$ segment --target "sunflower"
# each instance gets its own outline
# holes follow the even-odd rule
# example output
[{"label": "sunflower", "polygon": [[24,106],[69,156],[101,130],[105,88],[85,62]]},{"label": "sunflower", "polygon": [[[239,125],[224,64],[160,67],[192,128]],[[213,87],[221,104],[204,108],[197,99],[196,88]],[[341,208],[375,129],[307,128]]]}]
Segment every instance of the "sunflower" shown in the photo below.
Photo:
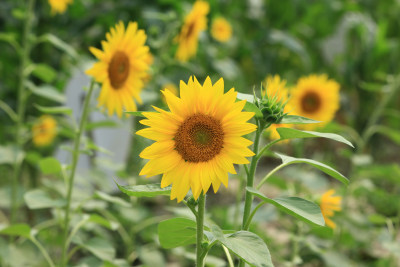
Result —
[{"label": "sunflower", "polygon": [[211,34],[213,38],[220,42],[226,42],[231,38],[232,34],[232,28],[229,22],[225,19],[221,17],[215,19],[214,20],[211,27]]},{"label": "sunflower", "polygon": [[197,50],[199,34],[207,28],[207,15],[209,11],[209,4],[204,1],[196,1],[190,13],[186,16],[185,21],[180,33],[176,39],[178,43],[178,48],[176,54],[176,58],[182,62],[186,62],[190,58],[196,54]]},{"label": "sunflower", "polygon": [[294,114],[310,118],[321,122],[323,123],[311,124],[306,124],[300,127],[310,130],[320,127],[331,121],[339,107],[339,84],[333,80],[329,80],[326,75],[312,75],[299,79],[295,88],[291,92],[291,97],[289,104]]},{"label": "sunflower", "polygon": [[74,1],[72,0],[48,0],[49,3],[51,7],[51,12],[53,15],[57,13],[61,14],[65,12],[69,3],[70,4]]},{"label": "sunflower", "polygon": [[224,95],[224,82],[222,78],[213,85],[208,76],[202,86],[196,79],[191,77],[187,84],[180,82],[180,99],[168,90],[161,91],[165,96],[170,112],[154,107],[157,112],[144,112],[143,115],[147,118],[140,123],[151,127],[140,130],[137,134],[156,141],[141,152],[140,156],[145,159],[150,159],[142,169],[140,175],[152,176],[162,174],[161,188],[172,184],[171,199],[177,198],[179,203],[191,188],[195,200],[201,193],[205,194],[212,183],[214,192],[218,192],[221,182],[227,187],[228,183],[228,173],[236,174],[233,164],[245,164],[249,162],[246,158],[255,154],[247,147],[253,143],[242,136],[250,133],[256,130],[256,125],[247,122],[255,113],[242,111],[246,101],[235,102],[237,93],[232,89]]},{"label": "sunflower", "polygon": [[[173,95],[177,95],[178,93],[178,89],[175,84],[172,83],[168,83],[163,86],[164,90],[169,90]],[[164,95],[162,95],[162,99],[164,103],[166,103],[166,99]]]},{"label": "sunflower", "polygon": [[98,100],[98,105],[106,107],[110,117],[115,111],[120,118],[124,108],[130,111],[136,111],[136,105],[134,99],[141,104],[140,93],[144,85],[144,79],[146,79],[150,60],[151,62],[151,56],[149,52],[149,47],[144,45],[146,40],[146,33],[142,30],[138,30],[138,26],[136,22],[130,22],[125,30],[124,23],[120,22],[114,27],[110,29],[110,33],[105,34],[107,41],[102,41],[103,51],[90,46],[90,50],[100,61],[95,63],[92,68],[85,72],[92,77],[98,82],[103,84],[101,90]]},{"label": "sunflower", "polygon": [[323,194],[320,201],[320,206],[323,217],[327,226],[333,229],[336,228],[336,224],[329,218],[333,217],[335,211],[340,211],[341,209],[341,203],[342,197],[340,196],[332,196],[335,194],[335,190],[331,189]]},{"label": "sunflower", "polygon": [[[286,80],[281,79],[279,75],[270,76],[270,75],[266,77],[262,83],[263,88],[265,88],[265,90],[263,90],[263,95],[271,99],[275,97],[277,97],[277,101],[284,102],[288,101],[289,97],[288,95],[288,91],[286,87]],[[267,128],[267,133],[268,131],[270,135],[270,139],[278,139],[280,138],[279,134],[276,130],[277,128],[284,127],[289,127],[289,125],[287,124],[271,124],[269,128]],[[289,107],[285,106],[284,111],[285,113],[289,112],[288,108]],[[284,140],[283,142],[288,142],[288,140]]]},{"label": "sunflower", "polygon": [[32,139],[35,146],[40,147],[46,146],[52,143],[55,137],[57,132],[56,127],[57,129],[57,124],[56,120],[52,117],[47,115],[42,115],[38,120],[32,127]]}]

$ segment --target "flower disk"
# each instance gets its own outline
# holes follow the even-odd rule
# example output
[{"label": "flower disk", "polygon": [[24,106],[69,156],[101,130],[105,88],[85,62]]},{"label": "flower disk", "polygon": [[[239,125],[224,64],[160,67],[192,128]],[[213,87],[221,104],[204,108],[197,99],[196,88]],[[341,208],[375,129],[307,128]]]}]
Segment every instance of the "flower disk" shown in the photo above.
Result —
[{"label": "flower disk", "polygon": [[150,127],[139,131],[137,134],[156,141],[141,152],[140,157],[149,160],[143,168],[139,175],[153,176],[163,174],[161,185],[162,189],[172,183],[171,199],[177,198],[179,203],[186,195],[190,188],[196,200],[203,190],[204,195],[212,184],[214,192],[218,191],[221,183],[228,186],[228,173],[236,174],[233,164],[248,164],[247,158],[255,154],[247,147],[253,143],[242,136],[252,132],[256,129],[256,125],[246,122],[255,115],[251,112],[242,112],[245,101],[236,102],[236,93],[233,88],[228,92],[224,94],[224,83],[222,78],[213,85],[208,76],[202,86],[195,77],[190,79],[186,85],[182,80],[180,86],[180,99],[167,90],[162,91],[165,96],[170,112],[154,107],[159,112],[144,112],[143,114],[147,119],[141,121],[141,123]]},{"label": "flower disk", "polygon": [[335,114],[339,107],[339,84],[333,80],[329,80],[326,75],[311,75],[307,77],[300,78],[295,88],[291,92],[291,98],[288,104],[294,113],[292,114],[307,117],[324,123],[308,124],[304,124],[303,128],[310,130],[320,127],[329,122],[333,119]]},{"label": "flower disk", "polygon": [[35,146],[39,147],[43,147],[51,144],[53,141],[57,133],[57,123],[56,121],[53,117],[45,115],[39,118],[38,122],[33,125],[32,128],[32,140]]},{"label": "flower disk", "polygon": [[146,36],[144,30],[138,30],[137,22],[129,22],[127,29],[121,21],[105,35],[107,40],[102,42],[103,51],[93,47],[89,50],[100,60],[92,68],[86,71],[87,74],[93,77],[97,82],[102,83],[102,87],[98,101],[99,106],[106,106],[110,117],[115,111],[120,118],[124,108],[130,111],[136,111],[136,105],[134,99],[141,104],[140,93],[146,80],[149,76],[147,72],[152,58],[148,47],[144,45],[146,40]]},{"label": "flower disk", "polygon": [[340,211],[341,209],[341,196],[332,196],[335,194],[335,190],[331,189],[323,194],[321,198],[320,205],[321,211],[322,213],[327,226],[331,228],[336,228],[336,224],[329,218],[333,217],[335,211]]},{"label": "flower disk", "polygon": [[74,1],[72,0],[48,0],[49,3],[51,7],[51,12],[53,15],[57,13],[61,14],[65,12],[69,3],[70,4]]},{"label": "flower disk", "polygon": [[186,16],[185,21],[180,33],[176,39],[178,43],[178,48],[176,54],[176,58],[181,61],[185,62],[196,54],[198,45],[198,39],[201,32],[207,28],[207,15],[209,11],[209,4],[204,1],[196,1],[190,13]]}]

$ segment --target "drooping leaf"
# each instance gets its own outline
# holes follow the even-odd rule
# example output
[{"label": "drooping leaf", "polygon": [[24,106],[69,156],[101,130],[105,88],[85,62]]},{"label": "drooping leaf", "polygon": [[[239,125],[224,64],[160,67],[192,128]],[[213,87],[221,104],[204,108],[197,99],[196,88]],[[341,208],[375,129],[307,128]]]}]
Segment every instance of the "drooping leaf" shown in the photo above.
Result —
[{"label": "drooping leaf", "polygon": [[48,42],[50,43],[59,49],[65,52],[69,55],[74,58],[78,58],[78,55],[74,48],[67,43],[62,40],[53,34],[48,33],[43,35],[38,38],[41,42]]},{"label": "drooping leaf", "polygon": [[295,115],[287,115],[283,117],[283,118],[280,122],[280,124],[307,124],[316,123],[320,123],[320,121],[318,121],[304,117]]},{"label": "drooping leaf", "polygon": [[62,170],[61,164],[59,162],[56,158],[50,157],[46,157],[48,158],[41,159],[39,162],[39,167],[43,174],[57,174],[61,172]]},{"label": "drooping leaf", "polygon": [[14,224],[1,229],[0,230],[0,234],[4,235],[13,236],[23,236],[21,237],[29,238],[30,237],[31,229],[29,225],[25,224]]},{"label": "drooping leaf", "polygon": [[282,128],[277,128],[277,131],[282,139],[304,138],[310,138],[319,137],[326,138],[340,142],[344,143],[352,147],[354,147],[351,143],[343,137],[339,135],[331,133],[324,133],[309,131],[303,131],[291,128],[287,128],[281,127]]},{"label": "drooping leaf", "polygon": [[246,102],[245,107],[244,105],[244,110],[250,112],[254,112],[255,114],[254,116],[257,118],[262,118],[263,116],[263,115],[260,109],[254,104],[250,102]]},{"label": "drooping leaf", "polygon": [[108,202],[112,203],[125,207],[131,207],[130,203],[129,203],[123,199],[119,197],[109,195],[105,193],[100,191],[96,191],[94,195],[99,198]]},{"label": "drooping leaf", "polygon": [[33,94],[52,100],[60,103],[64,103],[65,101],[65,96],[53,87],[49,85],[44,85],[39,87],[28,81],[27,86]]},{"label": "drooping leaf", "polygon": [[53,114],[64,114],[71,115],[72,113],[72,109],[68,107],[64,106],[52,107],[46,107],[38,105],[35,105],[35,107],[39,110],[44,113]]},{"label": "drooping leaf", "polygon": [[329,175],[347,185],[349,182],[347,178],[343,175],[331,167],[317,161],[309,159],[300,158],[296,158],[284,155],[278,153],[274,153],[277,155],[281,158],[283,163],[282,164],[286,166],[291,164],[300,163],[305,163],[315,167],[319,169],[325,173]]},{"label": "drooping leaf", "polygon": [[32,75],[38,78],[44,82],[47,83],[51,83],[56,77],[56,72],[53,68],[46,64],[41,63],[39,64],[35,64],[32,73]]},{"label": "drooping leaf", "polygon": [[62,207],[66,205],[66,200],[61,198],[54,198],[50,196],[50,194],[45,191],[41,189],[33,189],[33,190],[26,192],[24,195],[25,202],[29,209],[41,209],[45,208]]},{"label": "drooping leaf", "polygon": [[163,248],[173,248],[181,246],[184,246],[196,243],[196,222],[190,219],[184,218],[174,218],[166,220],[160,222],[158,226],[158,234],[160,243]]},{"label": "drooping leaf", "polygon": [[323,226],[326,224],[322,215],[320,207],[316,204],[307,200],[301,198],[295,197],[281,197],[272,199],[267,197],[260,192],[254,188],[246,187],[246,190],[259,198],[264,201],[268,203],[272,204],[281,210],[287,213],[308,223]]},{"label": "drooping leaf", "polygon": [[116,252],[115,249],[109,241],[98,237],[95,237],[85,242],[77,241],[73,241],[76,243],[89,251],[94,255],[100,259],[104,261],[109,260],[107,261],[112,261],[115,257]]},{"label": "drooping leaf", "polygon": [[116,222],[111,221],[97,214],[91,214],[88,220],[90,222],[92,222],[98,224],[111,230],[116,230],[119,226],[120,225]]},{"label": "drooping leaf", "polygon": [[128,186],[122,186],[118,184],[117,185],[120,190],[124,193],[130,196],[143,197],[153,197],[161,195],[170,195],[171,191],[171,187],[169,186],[170,187],[161,188],[160,182],[155,184],[140,185]]},{"label": "drooping leaf", "polygon": [[215,225],[211,226],[211,230],[216,239],[220,242],[232,252],[250,265],[257,267],[273,267],[273,265],[268,247],[260,237],[255,234],[251,232],[245,231],[240,231],[230,234],[224,235],[220,228]]}]

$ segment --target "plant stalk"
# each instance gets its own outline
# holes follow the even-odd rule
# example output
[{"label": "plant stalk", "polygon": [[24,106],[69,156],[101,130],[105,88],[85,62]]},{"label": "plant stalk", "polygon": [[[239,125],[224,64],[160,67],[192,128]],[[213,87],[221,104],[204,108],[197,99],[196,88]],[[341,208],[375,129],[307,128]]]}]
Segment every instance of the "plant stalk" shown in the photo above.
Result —
[{"label": "plant stalk", "polygon": [[74,148],[72,154],[72,161],[71,170],[68,182],[67,195],[67,203],[65,213],[64,227],[63,240],[62,254],[61,261],[61,266],[66,266],[66,256],[68,248],[68,244],[67,243],[70,218],[70,213],[71,199],[74,181],[75,174],[80,152],[79,150],[80,146],[81,137],[83,132],[85,128],[87,118],[89,111],[89,105],[95,82],[92,80],[87,94],[84,102],[81,119],[74,141]]},{"label": "plant stalk", "polygon": [[203,267],[204,265],[204,258],[202,245],[203,241],[204,220],[205,206],[205,196],[202,191],[199,197],[198,202],[198,208],[196,221],[197,225],[196,230],[197,237],[196,248],[196,266],[199,267]]}]

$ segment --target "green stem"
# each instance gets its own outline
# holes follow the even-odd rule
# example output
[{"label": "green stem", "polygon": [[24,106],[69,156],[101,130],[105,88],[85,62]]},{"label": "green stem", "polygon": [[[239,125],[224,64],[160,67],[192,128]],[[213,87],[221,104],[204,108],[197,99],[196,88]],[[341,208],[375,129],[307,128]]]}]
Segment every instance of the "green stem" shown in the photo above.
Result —
[{"label": "green stem", "polygon": [[234,264],[230,253],[228,249],[223,245],[222,246],[222,247],[226,255],[228,261],[229,267],[234,267]]},{"label": "green stem", "polygon": [[34,243],[41,252],[50,267],[54,267],[55,266],[49,255],[45,249],[40,243],[34,236],[32,236],[28,239],[30,239],[32,243]]},{"label": "green stem", "polygon": [[[24,119],[25,109],[25,104],[26,98],[24,90],[26,80],[28,76],[25,72],[26,66],[28,65],[30,50],[31,52],[31,44],[29,41],[29,36],[31,32],[32,26],[32,21],[34,14],[34,10],[35,0],[29,0],[27,10],[22,38],[22,42],[21,59],[19,71],[18,95],[16,125],[16,143],[21,150],[23,145],[22,131]],[[15,223],[18,209],[17,197],[18,193],[17,190],[20,173],[20,168],[23,163],[18,163],[16,158],[16,162],[15,164],[11,195],[11,224]]]},{"label": "green stem", "polygon": [[248,229],[254,216],[258,210],[258,209],[262,207],[266,202],[262,202],[258,204],[251,213],[245,225],[245,229],[246,228]]},{"label": "green stem", "polygon": [[274,174],[276,172],[282,168],[288,165],[289,164],[282,164],[278,166],[269,172],[260,182],[257,186],[257,187],[255,188],[260,189],[262,185],[266,182],[268,178]]},{"label": "green stem", "polygon": [[[247,178],[247,187],[253,187],[254,181],[255,172],[258,160],[257,158],[259,143],[261,134],[264,128],[259,125],[258,130],[257,128],[253,149],[253,151],[255,155],[253,157],[250,165],[249,174]],[[250,214],[251,207],[253,199],[253,195],[245,190],[245,202],[243,218],[242,223],[242,230],[246,230],[249,229],[245,227]]]},{"label": "green stem", "polygon": [[66,256],[68,248],[67,241],[69,227],[71,199],[73,186],[74,182],[75,173],[79,156],[79,150],[81,137],[84,130],[87,118],[89,111],[89,105],[94,86],[95,82],[92,80],[87,94],[85,98],[81,119],[80,124],[75,136],[74,143],[74,148],[72,154],[72,162],[70,176],[68,181],[67,196],[67,203],[65,213],[64,227],[63,240],[62,254],[61,261],[61,266],[66,266]]},{"label": "green stem", "polygon": [[196,249],[196,267],[203,267],[204,265],[204,256],[202,255],[203,249],[202,249],[204,224],[205,203],[205,196],[202,191],[199,197],[198,202],[198,208],[196,221],[197,223],[196,232],[197,236]]},{"label": "green stem", "polygon": [[257,158],[257,162],[260,159],[267,149],[268,149],[273,145],[278,142],[284,140],[282,139],[277,139],[273,141],[272,141],[262,148],[259,153],[255,156]]}]

